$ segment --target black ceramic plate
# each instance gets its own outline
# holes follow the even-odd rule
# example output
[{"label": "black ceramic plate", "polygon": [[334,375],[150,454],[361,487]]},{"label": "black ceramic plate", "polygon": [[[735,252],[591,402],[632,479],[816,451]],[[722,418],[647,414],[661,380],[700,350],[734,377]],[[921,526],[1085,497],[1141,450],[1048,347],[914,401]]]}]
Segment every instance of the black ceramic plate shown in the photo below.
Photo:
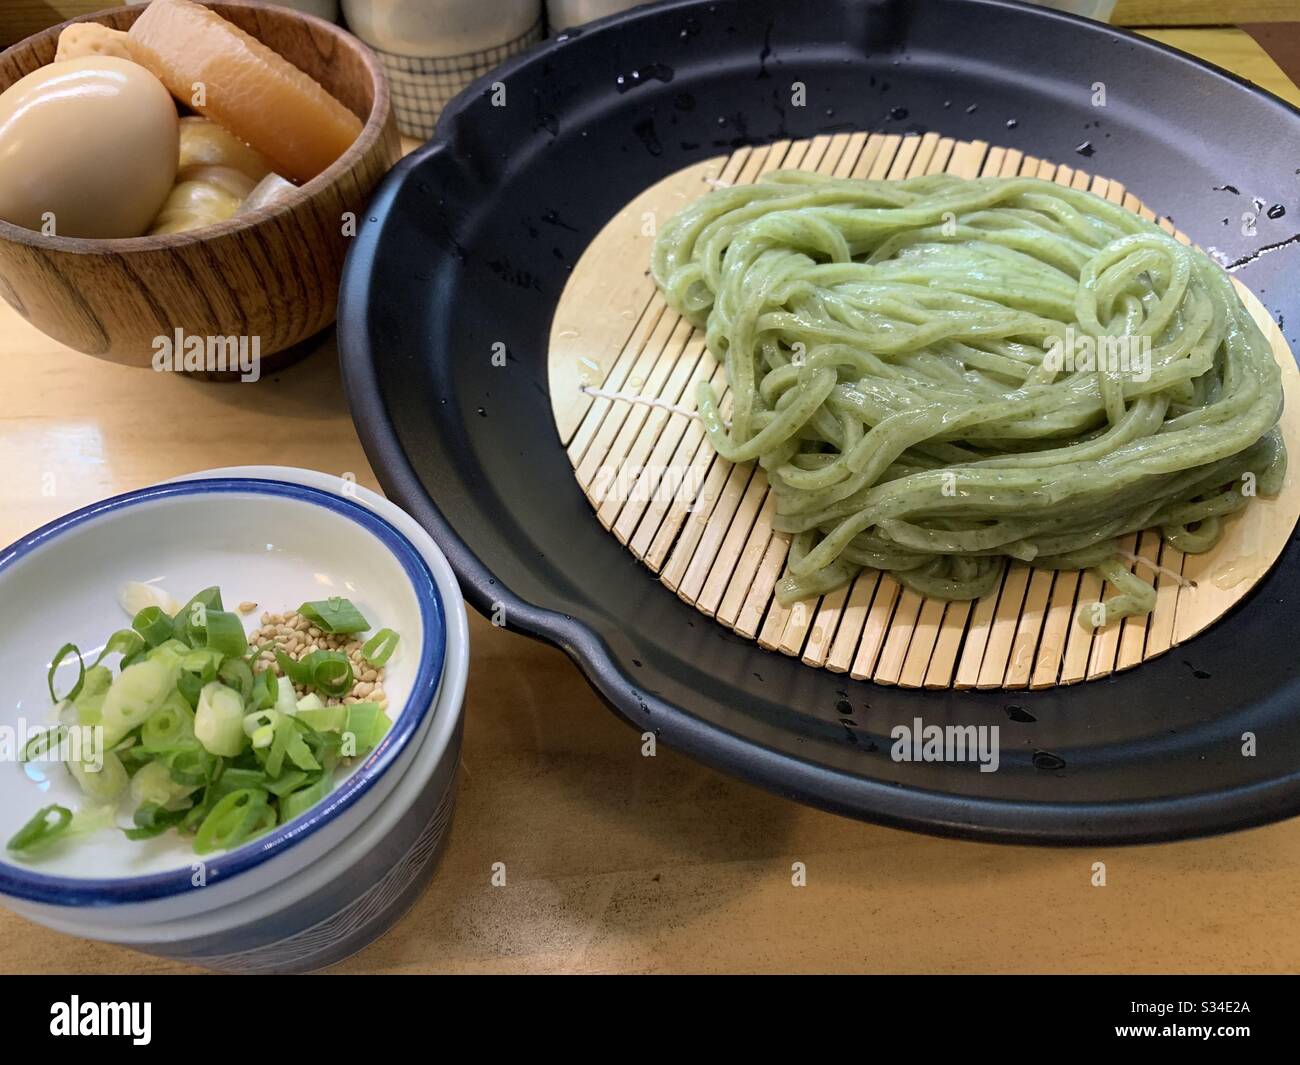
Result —
[{"label": "black ceramic plate", "polygon": [[[848,130],[927,131],[1015,147],[1118,179],[1202,244],[1221,250],[1294,339],[1300,316],[1300,112],[1220,71],[1124,32],[1012,3],[968,0],[901,2],[722,0],[648,6],[544,43],[473,86],[446,110],[432,142],[399,165],[379,190],[347,264],[339,321],[344,375],[357,426],[384,489],[433,532],[479,611],[501,604],[508,627],[560,644],[620,716],[707,763],[804,802],[881,823],[970,838],[1057,843],[1150,841],[1217,832],[1282,818],[1300,811],[1300,678],[1293,644],[1300,629],[1300,553],[1295,544],[1238,610],[1171,654],[1106,680],[1036,693],[909,691],[863,684],[760,649],[708,620],[659,584],[595,519],[558,441],[546,392],[548,325],[570,269],[602,224],[640,190],[682,166],[746,143]],[[919,717],[928,724],[974,723],[1001,727],[1001,768],[892,760],[890,729]],[[806,84],[808,106],[789,106],[793,81]],[[493,366],[494,343],[508,345],[508,366]],[[505,106],[493,106],[494,82],[505,86]],[[1105,83],[1106,106],[1093,106],[1096,83]],[[1255,734],[1255,755],[1243,756],[1244,734]],[[1258,215],[1250,236],[1242,214]]]}]

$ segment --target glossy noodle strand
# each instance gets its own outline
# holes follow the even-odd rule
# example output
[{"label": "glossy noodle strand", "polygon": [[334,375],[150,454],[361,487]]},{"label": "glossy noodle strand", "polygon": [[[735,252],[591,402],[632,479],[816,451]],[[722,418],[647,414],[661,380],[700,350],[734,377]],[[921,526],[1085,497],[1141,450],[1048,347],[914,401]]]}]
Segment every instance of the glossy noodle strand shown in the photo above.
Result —
[{"label": "glossy noodle strand", "polygon": [[923,596],[976,599],[995,588],[1008,558],[1051,569],[1094,568],[1119,594],[1080,608],[1079,622],[1090,628],[1154,608],[1155,590],[1122,560],[1117,539],[1154,526],[1182,552],[1206,552],[1219,540],[1223,517],[1280,488],[1287,458],[1277,426],[1282,406],[1280,374],[1268,344],[1218,265],[1140,217],[1089,193],[1030,178],[968,180],[940,174],[899,181],[834,179],[804,172],[776,171],[755,184],[715,190],[675,215],[661,230],[653,254],[653,276],[671,306],[705,331],[708,348],[726,367],[730,407],[727,421],[709,384],[698,384],[697,408],[716,453],[733,462],[758,461],[776,499],[775,527],[792,535],[787,572],[776,588],[784,604],[838,588],[867,566],[886,571]]}]

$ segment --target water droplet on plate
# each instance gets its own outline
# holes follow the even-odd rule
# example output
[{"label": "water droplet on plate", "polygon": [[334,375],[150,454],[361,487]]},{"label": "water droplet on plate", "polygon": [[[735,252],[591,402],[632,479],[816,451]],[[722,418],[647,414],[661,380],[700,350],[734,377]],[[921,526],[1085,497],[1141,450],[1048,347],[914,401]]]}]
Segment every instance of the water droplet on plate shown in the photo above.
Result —
[{"label": "water droplet on plate", "polygon": [[1051,752],[1039,750],[1035,752],[1032,759],[1033,765],[1038,769],[1044,771],[1057,771],[1065,768],[1066,764],[1061,757]]},{"label": "water droplet on plate", "polygon": [[1217,567],[1212,576],[1212,580],[1215,586],[1221,589],[1226,590],[1233,588],[1255,575],[1257,568],[1251,564],[1251,560],[1244,558],[1235,558]]}]

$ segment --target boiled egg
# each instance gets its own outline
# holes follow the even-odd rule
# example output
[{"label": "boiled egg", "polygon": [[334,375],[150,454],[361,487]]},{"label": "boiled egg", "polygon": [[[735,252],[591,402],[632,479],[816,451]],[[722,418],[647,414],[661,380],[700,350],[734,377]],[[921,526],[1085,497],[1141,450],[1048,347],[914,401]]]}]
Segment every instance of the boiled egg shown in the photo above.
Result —
[{"label": "boiled egg", "polygon": [[61,236],[109,238],[132,237],[145,233],[172,188],[179,157],[179,119],[173,99],[158,79],[135,62],[111,56],[95,55],[53,63],[23,77],[0,96],[0,218],[27,228]]}]

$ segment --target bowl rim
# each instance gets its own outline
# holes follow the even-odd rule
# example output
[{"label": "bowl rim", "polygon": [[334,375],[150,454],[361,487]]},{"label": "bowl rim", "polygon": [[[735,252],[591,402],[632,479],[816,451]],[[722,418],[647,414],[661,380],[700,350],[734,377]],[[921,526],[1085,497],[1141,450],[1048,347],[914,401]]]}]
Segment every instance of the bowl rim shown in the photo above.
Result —
[{"label": "bowl rim", "polygon": [[[179,233],[118,238],[92,238],[46,235],[0,219],[0,240],[19,244],[39,251],[86,255],[99,255],[165,251],[218,239],[249,230],[296,209],[339,180],[379,142],[392,114],[390,91],[384,71],[373,51],[361,40],[341,26],[305,12],[255,0],[193,0],[206,8],[232,7],[262,10],[273,9],[273,14],[309,24],[314,33],[328,35],[341,45],[358,52],[369,74],[374,96],[370,110],[356,139],[329,167],[285,198],[214,224]],[[106,9],[67,20],[14,43],[7,50],[17,49],[46,36],[56,38],[67,26],[89,22],[101,23],[108,16],[131,10],[142,12],[148,3],[133,3]]]},{"label": "bowl rim", "polygon": [[[244,846],[203,858],[209,879],[225,882],[283,853],[352,808],[391,767],[434,708],[446,658],[447,644],[446,608],[432,572],[421,553],[390,522],[360,504],[311,486],[278,480],[230,477],[164,483],[117,495],[73,511],[28,534],[0,551],[0,583],[9,567],[71,530],[92,525],[96,520],[139,505],[178,498],[218,494],[270,495],[328,510],[361,526],[394,555],[412,584],[419,605],[423,629],[419,664],[411,691],[383,741],[329,795],[299,817]],[[171,897],[194,889],[191,867],[133,877],[70,877],[40,873],[0,858],[0,894],[46,904],[65,906],[100,906],[140,902]]]}]

